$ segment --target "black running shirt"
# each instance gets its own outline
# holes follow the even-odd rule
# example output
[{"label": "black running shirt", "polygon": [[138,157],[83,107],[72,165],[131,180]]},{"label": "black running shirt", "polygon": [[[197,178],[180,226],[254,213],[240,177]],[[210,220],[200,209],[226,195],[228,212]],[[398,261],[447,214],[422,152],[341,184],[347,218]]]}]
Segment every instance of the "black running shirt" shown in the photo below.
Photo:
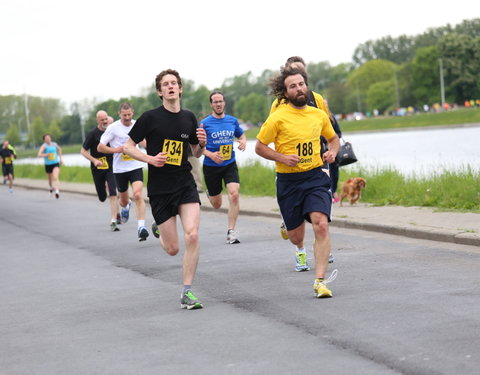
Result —
[{"label": "black running shirt", "polygon": [[[97,151],[97,147],[100,141],[101,136],[105,133],[96,127],[87,133],[85,140],[82,146],[85,150],[90,151],[91,156],[97,159],[103,160],[104,159],[107,161],[109,170],[112,170],[113,160],[113,154],[105,154]],[[92,162],[91,164],[91,169],[97,169]],[[106,169],[102,167],[101,169]]]},{"label": "black running shirt", "polygon": [[181,110],[177,113],[170,112],[162,106],[155,109],[143,113],[130,131],[129,136],[136,144],[145,139],[147,143],[147,154],[153,156],[163,151],[167,152],[168,159],[166,164],[162,167],[156,167],[148,164],[148,183],[147,187],[149,196],[161,194],[168,194],[176,191],[192,181],[191,170],[191,166],[188,160],[188,150],[190,144],[195,145],[199,143],[196,135],[197,121],[194,114],[187,110]]}]

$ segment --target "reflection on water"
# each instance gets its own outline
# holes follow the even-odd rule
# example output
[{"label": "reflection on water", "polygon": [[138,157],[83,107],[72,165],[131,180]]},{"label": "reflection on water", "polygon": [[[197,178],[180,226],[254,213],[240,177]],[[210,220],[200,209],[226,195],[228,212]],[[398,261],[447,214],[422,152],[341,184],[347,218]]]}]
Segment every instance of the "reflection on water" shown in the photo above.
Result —
[{"label": "reflection on water", "polygon": [[[388,132],[377,132],[357,134],[344,134],[344,139],[352,144],[359,162],[344,168],[359,167],[373,169],[393,168],[407,176],[426,176],[445,171],[455,171],[464,169],[468,167],[475,171],[480,171],[480,147],[478,146],[480,138],[480,127],[468,127],[466,128],[457,128]],[[247,149],[243,152],[236,150],[236,156],[239,165],[258,160],[264,165],[274,167],[274,162],[263,159],[257,156],[254,150],[256,141],[252,140],[247,142]],[[63,163],[68,166],[89,166],[89,161],[79,154],[63,155]],[[43,164],[43,158],[29,158],[27,159],[17,160],[16,164]]]}]

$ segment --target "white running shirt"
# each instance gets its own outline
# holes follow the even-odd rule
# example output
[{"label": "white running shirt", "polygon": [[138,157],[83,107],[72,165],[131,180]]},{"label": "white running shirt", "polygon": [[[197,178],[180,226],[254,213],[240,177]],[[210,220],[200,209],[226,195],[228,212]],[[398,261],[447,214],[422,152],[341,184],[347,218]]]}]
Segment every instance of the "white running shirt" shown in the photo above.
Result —
[{"label": "white running shirt", "polygon": [[[118,120],[108,126],[101,138],[99,142],[105,145],[110,144],[110,147],[115,148],[125,144],[129,137],[128,135],[136,120],[132,120],[132,125],[128,126],[123,125],[120,120]],[[123,153],[113,153],[113,173],[122,173],[145,167],[146,163],[138,161]]]}]

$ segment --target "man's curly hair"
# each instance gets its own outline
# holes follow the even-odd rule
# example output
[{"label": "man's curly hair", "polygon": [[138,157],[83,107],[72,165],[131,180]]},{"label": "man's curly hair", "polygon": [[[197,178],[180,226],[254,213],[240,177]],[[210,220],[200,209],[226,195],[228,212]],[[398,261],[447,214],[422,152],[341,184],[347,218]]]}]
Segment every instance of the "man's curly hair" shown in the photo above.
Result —
[{"label": "man's curly hair", "polygon": [[306,85],[308,86],[308,79],[307,74],[304,69],[292,68],[288,66],[281,69],[280,74],[272,78],[270,82],[271,94],[277,98],[277,107],[280,103],[284,102],[288,103],[288,100],[285,95],[286,90],[285,83],[286,78],[290,76],[300,74],[304,79]]}]

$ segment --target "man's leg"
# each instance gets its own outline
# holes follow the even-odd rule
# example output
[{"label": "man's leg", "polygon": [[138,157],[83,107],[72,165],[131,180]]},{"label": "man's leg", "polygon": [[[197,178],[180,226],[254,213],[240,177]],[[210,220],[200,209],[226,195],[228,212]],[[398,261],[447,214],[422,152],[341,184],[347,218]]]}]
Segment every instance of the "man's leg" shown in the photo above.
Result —
[{"label": "man's leg", "polygon": [[228,228],[234,230],[236,225],[237,220],[239,213],[239,190],[240,184],[231,182],[226,185],[227,189],[228,197],[229,201],[228,218]]},{"label": "man's leg", "polygon": [[[185,250],[183,262],[183,279],[184,285],[191,285],[195,276],[196,271],[199,258],[200,247],[199,244],[199,236],[198,232],[199,228],[200,212],[200,205],[197,203],[187,203],[179,206],[179,213],[184,232],[185,244]],[[161,235],[163,236],[162,230]]]},{"label": "man's leg", "polygon": [[288,231],[288,236],[291,242],[296,246],[295,251],[295,258],[296,262],[295,269],[297,272],[301,272],[310,270],[307,259],[306,249],[304,248],[305,226],[305,221],[301,225],[294,229]]},{"label": "man's leg", "polygon": [[158,224],[158,229],[160,233],[159,240],[160,238],[160,246],[164,249],[167,254],[171,256],[175,256],[179,251],[179,242],[177,230],[176,217],[172,216],[166,221],[159,225]]},{"label": "man's leg", "polygon": [[145,226],[145,202],[143,196],[143,181],[139,180],[132,182],[133,197],[135,202],[135,209],[137,220],[137,225],[139,241],[145,241],[149,235],[149,234]]},{"label": "man's leg", "polygon": [[331,243],[329,234],[329,230],[328,219],[326,215],[322,213],[318,212],[311,212],[310,216],[315,237],[314,249],[316,272],[316,278],[324,278],[326,274],[328,266],[328,261],[331,248]]},{"label": "man's leg", "polygon": [[296,247],[300,249],[304,248],[305,225],[305,224],[306,223],[302,223],[300,226],[292,230],[287,231],[289,239],[290,239],[291,243],[295,245]]},{"label": "man's leg", "polygon": [[118,199],[116,195],[112,196],[110,196],[110,209],[112,222],[116,222],[118,215],[119,211],[118,204]]},{"label": "man's leg", "polygon": [[213,208],[218,209],[221,207],[222,203],[222,197],[221,192],[220,194],[213,196],[208,196],[210,202]]},{"label": "man's leg", "polygon": [[11,193],[13,190],[13,176],[12,174],[8,174],[7,178],[8,182],[9,190]]},{"label": "man's leg", "polygon": [[141,181],[134,181],[132,184],[133,196],[135,203],[135,209],[137,220],[144,220],[145,218],[145,204],[143,196],[143,182]]},{"label": "man's leg", "polygon": [[118,195],[119,203],[121,207],[126,207],[129,203],[129,193],[128,188],[127,190],[123,192],[119,192]]}]

